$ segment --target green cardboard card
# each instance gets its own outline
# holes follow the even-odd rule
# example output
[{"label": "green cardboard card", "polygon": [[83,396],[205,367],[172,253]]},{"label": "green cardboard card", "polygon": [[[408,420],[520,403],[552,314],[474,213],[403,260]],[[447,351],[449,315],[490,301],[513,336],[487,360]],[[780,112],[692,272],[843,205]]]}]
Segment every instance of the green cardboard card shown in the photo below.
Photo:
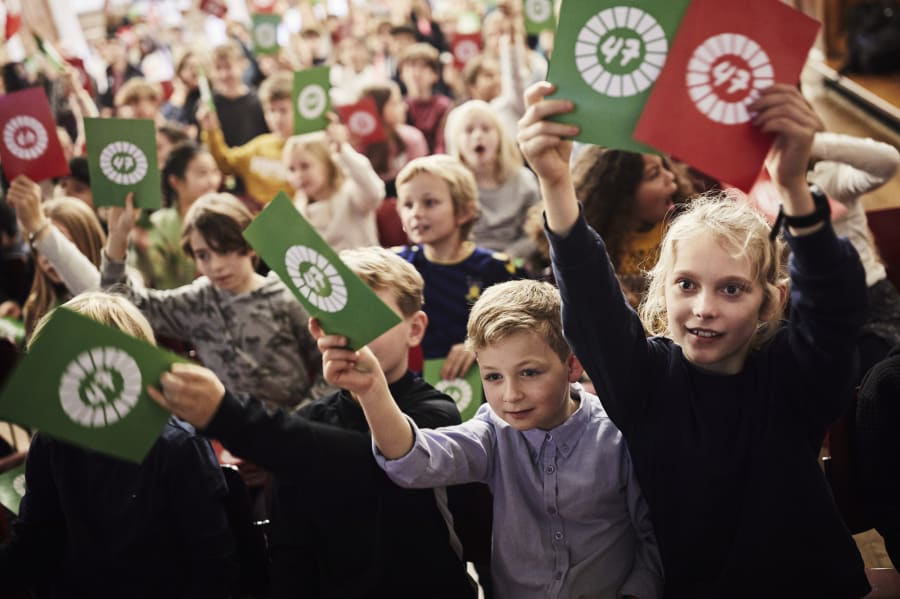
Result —
[{"label": "green cardboard card", "polygon": [[552,96],[574,101],[575,107],[573,111],[554,120],[579,125],[582,131],[574,138],[588,143],[639,152],[655,152],[651,148],[632,139],[632,134],[654,83],[662,69],[676,31],[690,0],[598,0],[590,3],[579,0],[562,0],[554,50],[549,65],[548,80],[558,88]]},{"label": "green cardboard card", "polygon": [[253,50],[256,55],[267,54],[276,54],[280,49],[278,41],[278,27],[282,21],[280,15],[269,13],[256,13],[252,15],[252,30]]},{"label": "green cardboard card", "polygon": [[145,389],[149,385],[157,385],[160,377],[174,363],[185,359],[64,308],[58,308],[13,372],[0,398],[0,419],[35,428],[56,438],[133,462],[141,462],[163,429],[169,415],[147,396]]},{"label": "green cardboard card", "polygon": [[546,30],[554,30],[556,26],[552,0],[524,0],[523,7],[523,13],[525,21],[525,29],[526,33],[536,34]]},{"label": "green cardboard card", "polygon": [[161,208],[162,202],[161,181],[157,161],[155,128],[152,120],[145,119],[93,118],[84,118],[91,188],[95,206],[124,206],[128,192],[135,192],[135,206],[151,209]]},{"label": "green cardboard card", "polygon": [[456,404],[463,421],[468,420],[474,416],[482,402],[482,387],[479,368],[475,362],[463,377],[450,380],[443,380],[440,375],[445,359],[424,360],[423,376],[424,380],[452,398]]},{"label": "green cardboard card", "polygon": [[4,506],[14,514],[18,515],[21,500],[25,493],[26,488],[25,481],[25,464],[13,469],[7,471],[0,475],[0,505]]},{"label": "green cardboard card", "polygon": [[210,83],[202,67],[199,67],[197,72],[198,86],[201,101],[211,112],[216,113],[216,111],[211,88]]},{"label": "green cardboard card", "polygon": [[400,317],[346,266],[309,223],[294,207],[286,194],[280,192],[263,210],[244,231],[244,236],[258,254],[292,291],[310,315],[318,319],[323,329],[329,333],[347,337],[350,348],[361,348],[400,322]]},{"label": "green cardboard card", "polygon": [[329,122],[326,115],[331,110],[329,92],[330,88],[329,67],[314,67],[295,72],[293,87],[294,113],[294,134],[300,134],[324,130]]},{"label": "green cardboard card", "polygon": [[9,339],[19,346],[24,341],[25,335],[25,327],[23,322],[19,320],[7,317],[0,318],[0,337],[4,337]]}]

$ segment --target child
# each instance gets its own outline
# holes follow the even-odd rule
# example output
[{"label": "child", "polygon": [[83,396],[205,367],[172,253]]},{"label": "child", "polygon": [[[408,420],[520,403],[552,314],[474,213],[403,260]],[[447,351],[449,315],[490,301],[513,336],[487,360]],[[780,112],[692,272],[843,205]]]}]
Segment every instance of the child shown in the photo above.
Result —
[{"label": "child", "polygon": [[260,208],[269,202],[280,191],[290,194],[292,190],[287,182],[285,169],[281,159],[285,141],[293,134],[292,73],[278,73],[266,79],[260,87],[259,97],[263,107],[265,119],[271,133],[261,134],[242,146],[228,147],[220,127],[219,116],[203,107],[198,110],[197,117],[202,129],[202,139],[209,149],[223,173],[237,175],[244,181],[247,194]]},{"label": "child", "polygon": [[213,49],[209,65],[209,75],[213,93],[213,101],[225,144],[229,147],[243,146],[255,138],[269,132],[260,98],[243,83],[242,77],[247,67],[247,60],[238,42],[232,40]]},{"label": "child", "polygon": [[441,373],[443,379],[453,379],[465,374],[474,361],[474,355],[464,347],[465,329],[470,307],[485,288],[493,284],[509,280],[520,274],[508,257],[476,246],[469,237],[477,211],[477,190],[473,174],[457,159],[443,154],[414,159],[397,175],[398,209],[404,229],[413,245],[400,249],[400,255],[413,264],[425,280],[425,311],[433,325],[424,338],[422,348],[425,359],[447,358]]},{"label": "child", "polygon": [[[195,435],[191,427],[172,417],[140,465],[82,449],[39,432],[31,442],[26,465],[26,490],[10,544],[0,547],[0,565],[5,592],[36,585],[48,597],[180,597],[227,598],[234,547],[223,503],[228,489],[208,442]],[[145,341],[154,344],[153,330],[138,310],[122,297],[95,292],[81,295],[66,303],[65,307]],[[48,319],[44,317],[35,329],[34,340]]]},{"label": "child", "polygon": [[308,316],[290,291],[272,271],[266,278],[254,272],[255,254],[241,234],[253,218],[248,209],[234,196],[222,193],[203,196],[188,209],[183,224],[181,238],[183,251],[195,261],[200,278],[187,285],[167,291],[135,288],[123,275],[128,236],[137,214],[130,201],[128,207],[111,209],[109,239],[102,257],[102,283],[105,289],[114,285],[140,308],[152,325],[157,335],[188,342],[195,347],[198,358],[237,392],[250,392],[273,405],[293,406],[314,394],[314,384],[320,371],[320,356],[305,326]]},{"label": "child", "polygon": [[423,133],[431,153],[444,153],[443,127],[445,117],[452,104],[452,100],[445,95],[433,93],[433,87],[440,79],[441,65],[438,51],[427,43],[416,43],[406,48],[400,58],[398,65],[399,76],[406,88],[406,98],[409,122]]},{"label": "child", "polygon": [[162,90],[158,84],[149,82],[139,76],[127,81],[115,95],[116,116],[122,118],[155,120],[161,117],[159,110],[162,103]]},{"label": "child", "polygon": [[422,430],[398,409],[369,349],[354,352],[345,348],[346,340],[338,337],[319,338],[327,378],[356,394],[371,428],[379,464],[400,486],[418,488],[477,481],[488,483],[494,496],[492,554],[492,579],[499,597],[580,597],[613,598],[632,595],[647,599],[661,596],[662,570],[652,528],[622,437],[605,414],[599,400],[576,384],[583,370],[562,336],[559,294],[550,284],[531,281],[511,281],[488,288],[473,307],[468,324],[467,345],[477,354],[487,402],[469,422],[436,430]]},{"label": "child", "polygon": [[854,372],[854,344],[865,308],[865,286],[859,258],[849,243],[834,236],[821,198],[814,203],[804,177],[817,120],[796,87],[774,84],[748,107],[759,130],[776,136],[768,160],[773,180],[781,191],[788,220],[785,234],[791,246],[792,314],[786,327],[777,328],[787,290],[778,244],[772,243],[764,220],[745,206],[726,200],[693,202],[689,211],[674,222],[665,237],[641,313],[649,333],[671,336],[647,338],[642,322],[624,299],[602,241],[582,218],[569,171],[571,144],[561,137],[576,135],[578,128],[545,119],[572,110],[571,101],[544,98],[554,87],[540,82],[526,93],[527,113],[520,123],[520,147],[540,179],[554,271],[562,294],[565,334],[600,393],[604,406],[625,437],[649,506],[662,553],[667,597],[862,597],[869,589],[858,550],[838,514],[816,459],[825,429],[850,399]]},{"label": "child", "polygon": [[653,154],[644,154],[586,145],[577,156],[571,170],[577,198],[582,203],[585,220],[603,238],[612,263],[630,303],[637,308],[646,289],[644,272],[652,268],[656,261],[658,249],[663,236],[666,217],[675,206],[684,202],[692,193],[690,185],[678,175],[666,158]]},{"label": "child", "polygon": [[347,141],[349,134],[346,127],[333,120],[325,131],[290,137],[284,147],[283,158],[289,184],[295,190],[294,205],[310,222],[330,246],[336,250],[378,245],[375,212],[384,198],[384,184],[372,167],[367,158],[355,151]]},{"label": "child", "polygon": [[[260,401],[240,401],[206,370],[192,365],[177,365],[161,379],[164,397],[154,389],[150,393],[161,405],[203,428],[205,434],[219,438],[229,449],[272,470],[276,476],[275,508],[269,532],[273,597],[346,597],[379,599],[383,597],[475,598],[476,594],[458,554],[458,542],[447,512],[447,489],[408,491],[395,486],[374,462],[368,425],[354,394],[347,390],[324,398],[293,413],[266,411]],[[451,400],[407,370],[409,348],[420,342],[428,320],[421,310],[423,280],[409,264],[382,247],[341,252],[341,257],[403,320],[371,343],[372,367],[380,372],[404,412],[421,427],[435,427],[460,423],[459,414]],[[321,335],[317,324],[310,325]]]},{"label": "child", "polygon": [[406,123],[407,107],[402,97],[399,86],[394,81],[366,86],[362,91],[362,96],[373,98],[387,136],[387,141],[369,144],[363,151],[369,159],[373,167],[385,183],[387,197],[396,197],[396,187],[395,180],[398,173],[409,161],[429,154],[427,142],[421,131]]},{"label": "child", "polygon": [[223,178],[212,156],[206,148],[191,141],[186,141],[174,146],[169,153],[162,170],[164,196],[167,207],[156,211],[149,216],[152,227],[147,232],[146,247],[138,246],[137,262],[148,286],[157,289],[172,289],[189,283],[196,277],[196,268],[193,260],[185,254],[181,246],[182,221],[191,205],[201,196],[218,191]]},{"label": "child", "polygon": [[491,108],[485,101],[471,100],[450,111],[445,131],[448,153],[462,161],[472,172],[477,183],[479,215],[472,231],[473,240],[480,246],[496,251],[508,253],[515,258],[524,258],[532,254],[534,246],[523,229],[529,207],[541,202],[536,178],[532,172],[524,166],[521,155],[514,141],[506,132]]}]

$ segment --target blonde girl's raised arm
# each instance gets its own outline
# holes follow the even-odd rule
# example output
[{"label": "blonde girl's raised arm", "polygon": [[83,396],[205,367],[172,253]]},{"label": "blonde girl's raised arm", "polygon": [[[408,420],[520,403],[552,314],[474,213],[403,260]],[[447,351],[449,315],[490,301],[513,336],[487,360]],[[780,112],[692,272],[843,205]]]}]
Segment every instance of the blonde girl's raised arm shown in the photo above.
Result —
[{"label": "blonde girl's raised arm", "polygon": [[358,193],[351,194],[351,202],[358,211],[363,212],[374,211],[385,197],[385,184],[375,171],[367,157],[357,152],[347,143],[342,143],[339,152],[335,154],[348,177],[358,187]]}]

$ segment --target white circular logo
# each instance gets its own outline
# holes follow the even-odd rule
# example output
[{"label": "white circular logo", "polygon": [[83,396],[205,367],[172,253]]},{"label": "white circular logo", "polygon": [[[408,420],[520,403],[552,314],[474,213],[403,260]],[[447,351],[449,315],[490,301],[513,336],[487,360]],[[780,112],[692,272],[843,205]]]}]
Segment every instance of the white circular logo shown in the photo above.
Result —
[{"label": "white circular logo", "polygon": [[294,284],[304,297],[314,305],[327,312],[338,312],[346,306],[348,297],[346,285],[335,267],[318,252],[306,246],[296,245],[289,248],[285,255],[285,265],[289,276]]},{"label": "white circular logo", "polygon": [[473,392],[471,387],[465,379],[460,378],[449,380],[441,380],[434,386],[437,390],[444,393],[453,399],[458,409],[461,413],[469,406],[472,400]]},{"label": "white circular logo", "polygon": [[148,169],[148,159],[142,150],[134,144],[126,141],[116,141],[105,146],[100,154],[99,162],[101,170],[108,179],[120,185],[132,185],[139,182],[146,176]]},{"label": "white circular logo", "polygon": [[590,19],[579,32],[575,46],[575,60],[576,66],[584,81],[601,95],[612,97],[629,97],[647,90],[657,78],[665,62],[668,50],[668,43],[664,31],[655,18],[645,11],[632,7],[619,6],[602,10]]},{"label": "white circular logo", "polygon": [[14,478],[12,484],[13,489],[20,497],[24,497],[26,490],[26,478],[24,473],[21,473]]},{"label": "white circular logo", "polygon": [[348,120],[348,128],[355,134],[361,136],[365,136],[369,135],[375,131],[377,124],[375,119],[369,112],[362,111],[352,113]]},{"label": "white circular logo", "polygon": [[460,41],[456,46],[455,52],[457,60],[461,63],[465,63],[467,62],[478,54],[480,50],[478,44],[474,41],[470,39]]},{"label": "white circular logo", "polygon": [[255,35],[257,43],[260,48],[271,48],[277,44],[277,28],[272,22],[263,22],[258,24],[255,30]]},{"label": "white circular logo", "polygon": [[63,409],[72,421],[87,427],[101,427],[108,426],[124,418],[137,403],[142,387],[142,379],[140,370],[133,358],[123,351],[114,347],[98,347],[83,353],[70,363],[62,375],[59,387],[60,401]]},{"label": "white circular logo", "polygon": [[313,84],[305,87],[298,95],[297,105],[298,111],[303,118],[309,120],[319,117],[324,112],[327,102],[326,92],[321,85]]},{"label": "white circular logo", "polygon": [[44,126],[36,119],[27,115],[19,115],[9,120],[3,129],[3,139],[4,143],[13,155],[22,160],[32,160],[42,155],[48,147],[48,135]]},{"label": "white circular logo", "polygon": [[541,23],[545,21],[550,17],[552,10],[552,6],[550,0],[526,0],[524,7],[525,13],[530,20],[535,23]]},{"label": "white circular logo", "polygon": [[774,72],[767,54],[755,41],[741,34],[723,33],[709,38],[695,50],[688,64],[686,80],[689,95],[699,110],[711,120],[728,125],[745,123],[752,117],[746,107],[757,98],[760,90],[772,85],[774,81]]}]

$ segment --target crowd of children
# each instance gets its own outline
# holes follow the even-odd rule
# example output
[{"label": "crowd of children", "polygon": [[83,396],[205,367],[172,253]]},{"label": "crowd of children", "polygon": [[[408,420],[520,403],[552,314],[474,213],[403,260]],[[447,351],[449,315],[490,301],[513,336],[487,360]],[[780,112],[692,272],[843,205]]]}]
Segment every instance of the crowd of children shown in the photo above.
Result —
[{"label": "crowd of children", "polygon": [[[345,16],[324,15],[324,5],[274,3],[303,22],[274,55],[255,54],[247,26],[229,21],[227,40],[208,48],[185,28],[164,35],[146,23],[128,24],[107,13],[109,36],[92,44],[105,69],[101,79],[4,67],[4,89],[43,84],[63,99],[56,115],[72,174],[57,181],[3,180],[0,318],[22,321],[30,344],[60,304],[150,343],[163,343],[200,363],[174,364],[146,393],[173,416],[145,461],[137,466],[36,433],[31,439],[21,511],[8,539],[0,538],[0,587],[47,596],[321,597],[574,598],[862,597],[869,591],[861,560],[816,461],[828,426],[846,410],[865,371],[876,365],[860,396],[860,455],[868,456],[862,488],[894,563],[900,565],[900,492],[881,478],[898,462],[878,456],[897,447],[879,415],[900,424],[884,394],[896,392],[896,356],[900,341],[900,300],[870,239],[859,197],[893,176],[900,159],[891,145],[827,133],[797,88],[777,83],[751,103],[755,126],[775,139],[766,165],[784,213],[773,232],[762,207],[701,189],[683,165],[661,155],[571,144],[578,127],[553,120],[574,106],[544,81],[553,37],[525,35],[522,0],[463,1],[480,23],[481,50],[459,66],[447,41],[466,18],[434,14],[427,0],[412,0],[399,9],[390,3],[348,4]],[[280,191],[401,322],[361,349],[312,320],[277,273],[261,261],[242,233]],[[163,208],[139,211],[130,193],[123,207],[95,207],[85,156],[84,116],[146,118],[155,122]],[[295,135],[294,70],[328,64],[333,107],[371,99],[385,139],[364,144],[332,110],[322,131]],[[266,577],[252,589],[243,588],[241,538],[228,504],[235,492],[206,439],[214,439],[240,460],[255,518],[266,518]],[[475,415],[463,423],[455,400],[422,379],[422,360],[439,360],[442,384],[478,369],[482,386]],[[825,196],[808,182],[848,208],[831,222]],[[151,76],[161,60],[170,62],[167,86]],[[106,581],[92,578],[97,567],[112,572]]]}]

